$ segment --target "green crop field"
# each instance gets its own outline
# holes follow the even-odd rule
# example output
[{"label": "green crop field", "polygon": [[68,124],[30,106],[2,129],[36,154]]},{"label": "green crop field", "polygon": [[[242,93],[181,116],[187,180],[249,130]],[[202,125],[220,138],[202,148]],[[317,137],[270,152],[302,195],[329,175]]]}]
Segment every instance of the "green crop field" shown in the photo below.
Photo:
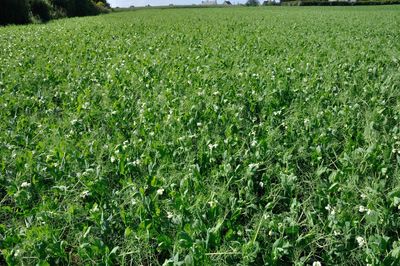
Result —
[{"label": "green crop field", "polygon": [[21,265],[351,265],[400,265],[400,6],[378,7],[289,7],[140,10],[93,17],[56,20],[42,25],[0,27],[0,264]]}]

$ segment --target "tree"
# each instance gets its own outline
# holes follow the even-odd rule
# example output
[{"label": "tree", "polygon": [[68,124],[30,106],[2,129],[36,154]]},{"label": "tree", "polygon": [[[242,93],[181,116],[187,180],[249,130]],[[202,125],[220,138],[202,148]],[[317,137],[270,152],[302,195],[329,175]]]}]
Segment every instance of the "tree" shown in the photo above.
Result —
[{"label": "tree", "polygon": [[51,14],[52,6],[45,0],[31,0],[30,2],[30,6],[32,14],[37,17],[43,22],[47,22],[48,21],[52,18]]},{"label": "tree", "polygon": [[110,4],[105,0],[98,0],[94,1],[90,0],[51,0],[52,3],[56,8],[64,10],[68,17],[80,16],[95,15],[104,12],[109,8],[110,8]]},{"label": "tree", "polygon": [[23,24],[28,23],[30,22],[29,9],[29,4],[27,0],[1,0],[0,3],[0,25],[15,24]]},{"label": "tree", "polygon": [[249,0],[246,2],[246,6],[258,6],[259,5],[259,1],[257,0]]},{"label": "tree", "polygon": [[55,18],[81,16],[96,15],[102,13],[108,13],[110,10],[110,6],[107,0],[0,0],[0,25],[15,24],[23,24],[31,22],[33,18],[37,18],[44,22]]},{"label": "tree", "polygon": [[99,3],[103,3],[106,8],[111,8],[110,4],[106,1],[108,0],[96,0],[97,4]]}]

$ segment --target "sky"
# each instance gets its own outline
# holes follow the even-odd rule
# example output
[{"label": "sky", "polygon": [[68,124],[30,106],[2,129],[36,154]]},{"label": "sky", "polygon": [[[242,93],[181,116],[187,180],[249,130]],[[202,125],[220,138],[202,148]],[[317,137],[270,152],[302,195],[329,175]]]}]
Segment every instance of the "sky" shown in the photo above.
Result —
[{"label": "sky", "polygon": [[[202,0],[108,0],[112,7],[128,7],[133,5],[134,6],[145,6],[149,4],[149,5],[156,6],[173,4],[176,5],[181,5],[200,4]],[[230,1],[234,4],[239,3],[237,2],[243,3],[246,1],[242,0],[232,0]],[[218,4],[222,4],[224,0],[217,0]]]}]

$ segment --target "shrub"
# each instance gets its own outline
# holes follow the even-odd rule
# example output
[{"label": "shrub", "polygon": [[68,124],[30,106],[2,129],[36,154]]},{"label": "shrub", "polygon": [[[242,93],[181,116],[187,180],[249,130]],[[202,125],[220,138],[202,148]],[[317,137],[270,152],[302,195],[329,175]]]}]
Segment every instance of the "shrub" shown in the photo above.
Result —
[{"label": "shrub", "polygon": [[65,9],[64,8],[60,8],[53,6],[52,10],[51,11],[51,15],[52,19],[56,19],[63,18],[67,17],[67,14]]},{"label": "shrub", "polygon": [[95,15],[102,13],[108,13],[110,10],[110,6],[106,0],[97,0],[96,3],[91,0],[0,0],[0,25],[13,24],[22,24],[31,22],[31,16],[32,14],[35,21],[37,19],[43,22],[46,22],[53,18]]},{"label": "shrub", "polygon": [[1,0],[0,3],[0,25],[13,24],[22,24],[29,23],[30,21],[29,10],[29,6],[27,0]]},{"label": "shrub", "polygon": [[249,0],[246,2],[246,6],[258,6],[259,5],[259,1],[257,0]]},{"label": "shrub", "polygon": [[56,8],[65,10],[66,15],[69,17],[79,16],[96,15],[100,13],[100,9],[90,0],[52,0],[52,3]]},{"label": "shrub", "polygon": [[103,4],[105,8],[110,9],[111,7],[109,3],[105,0],[96,0],[97,4],[102,3],[102,6]]},{"label": "shrub", "polygon": [[32,11],[33,16],[38,17],[41,21],[45,22],[49,21],[52,17],[51,15],[52,7],[46,0],[32,0],[30,4],[31,8],[31,13]]},{"label": "shrub", "polygon": [[97,10],[101,13],[108,13],[110,11],[107,7],[107,5],[103,2],[97,2],[96,5]]}]

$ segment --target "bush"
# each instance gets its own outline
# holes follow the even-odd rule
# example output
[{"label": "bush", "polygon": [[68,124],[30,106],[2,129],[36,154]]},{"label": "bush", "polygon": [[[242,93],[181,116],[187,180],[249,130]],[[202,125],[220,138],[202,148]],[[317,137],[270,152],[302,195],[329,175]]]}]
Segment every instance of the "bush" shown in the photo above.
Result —
[{"label": "bush", "polygon": [[99,4],[103,6],[108,9],[112,8],[111,7],[109,3],[105,0],[96,0],[97,3],[95,4],[99,5]]},{"label": "bush", "polygon": [[90,0],[84,0],[86,1],[80,0],[75,0],[76,12],[76,16],[83,16],[92,15],[96,15],[100,13],[98,9],[94,3]]},{"label": "bush", "polygon": [[90,0],[52,0],[52,3],[56,8],[65,10],[66,15],[69,17],[81,16],[94,15],[101,13],[99,8]]},{"label": "bush", "polygon": [[67,15],[66,10],[62,8],[58,8],[54,6],[53,6],[51,11],[51,15],[52,19],[58,19],[67,17]]},{"label": "bush", "polygon": [[33,15],[34,16],[38,17],[41,21],[45,22],[49,21],[52,17],[51,15],[52,7],[46,0],[32,0],[31,3],[31,11]]},{"label": "bush", "polygon": [[259,6],[259,1],[257,0],[249,0],[246,2],[246,6]]},{"label": "bush", "polygon": [[106,4],[103,3],[105,2],[97,2],[96,5],[96,7],[100,13],[109,13],[110,11],[111,10],[107,8]]},{"label": "bush", "polygon": [[53,18],[69,17],[80,16],[97,15],[101,13],[108,13],[110,6],[106,0],[98,0],[96,3],[91,0],[0,0],[0,25],[13,24],[23,24],[31,22],[31,14],[34,18],[38,18],[41,22],[46,22]]},{"label": "bush", "polygon": [[29,5],[27,1],[28,0],[1,0],[0,3],[0,25],[15,24],[23,24],[28,23],[30,22],[29,9]]}]

